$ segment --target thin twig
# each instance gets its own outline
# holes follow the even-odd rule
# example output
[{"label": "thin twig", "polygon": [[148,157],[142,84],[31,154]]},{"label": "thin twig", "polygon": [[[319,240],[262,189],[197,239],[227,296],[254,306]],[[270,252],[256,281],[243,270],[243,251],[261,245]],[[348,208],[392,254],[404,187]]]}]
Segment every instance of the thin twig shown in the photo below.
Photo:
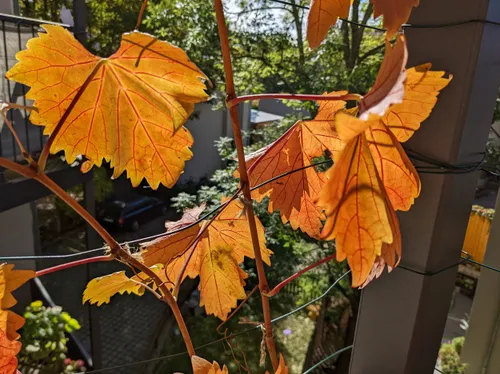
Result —
[{"label": "thin twig", "polygon": [[22,154],[26,161],[28,161],[31,165],[34,161],[24,147],[17,133],[8,119],[6,115],[5,110],[1,110],[1,115],[3,118],[4,122],[7,126],[14,138],[19,147]]},{"label": "thin twig", "polygon": [[216,331],[220,333],[220,328],[230,320],[242,307],[255,292],[258,288],[258,285],[254,287],[254,288],[251,292],[247,294],[244,300],[238,305],[236,309],[234,309],[228,317],[217,327]]},{"label": "thin twig", "polygon": [[326,257],[320,260],[315,263],[310,265],[296,273],[291,276],[278,284],[278,285],[269,292],[265,296],[271,297],[276,295],[284,286],[305,273],[313,269],[322,264],[330,261],[336,258],[336,254],[332,254],[332,255]]},{"label": "thin twig", "polygon": [[[271,317],[269,301],[267,297],[262,292],[268,292],[269,289],[262,259],[255,217],[253,209],[248,175],[246,165],[241,130],[238,115],[237,107],[233,106],[229,110],[231,118],[235,143],[237,151],[240,180],[246,205],[246,210],[253,247],[259,282],[259,287],[261,294],[262,304],[264,319],[264,325],[266,336],[266,343],[273,367],[274,371],[278,370],[279,363],[277,357],[271,322]],[[236,97],[230,51],[228,32],[225,21],[223,5],[221,0],[214,0],[219,35],[221,46],[225,74],[226,92],[228,101]]]},{"label": "thin twig", "polygon": [[248,101],[252,101],[264,99],[278,99],[287,100],[310,101],[337,101],[341,100],[348,101],[350,100],[359,102],[363,96],[357,94],[331,95],[300,94],[278,93],[267,93],[265,94],[261,94],[245,95],[232,98],[227,101],[227,107],[230,108],[240,103]]}]

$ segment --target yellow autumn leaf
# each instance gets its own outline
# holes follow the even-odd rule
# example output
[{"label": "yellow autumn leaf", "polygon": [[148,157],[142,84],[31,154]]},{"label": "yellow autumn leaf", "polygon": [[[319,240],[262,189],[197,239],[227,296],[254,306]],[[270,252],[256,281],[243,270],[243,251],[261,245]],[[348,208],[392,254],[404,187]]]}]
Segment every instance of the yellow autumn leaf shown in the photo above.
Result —
[{"label": "yellow autumn leaf", "polygon": [[[82,303],[89,301],[92,304],[97,304],[97,307],[110,302],[110,298],[116,294],[122,294],[126,293],[131,294],[135,294],[139,296],[143,295],[145,291],[143,285],[150,285],[154,284],[154,281],[142,272],[129,278],[125,273],[125,271],[121,271],[92,279],[87,285],[84,291]],[[157,265],[150,268],[165,281],[163,267],[162,265]]]},{"label": "yellow autumn leaf", "polygon": [[[175,283],[178,279],[186,261],[190,259],[183,274],[181,281],[187,277],[200,277],[200,305],[205,306],[206,312],[225,320],[232,309],[236,307],[238,300],[245,298],[244,286],[247,275],[239,266],[243,261],[245,257],[254,258],[254,254],[248,222],[244,209],[243,203],[234,199],[210,225],[194,246],[195,240],[201,228],[201,223],[187,229],[144,244],[141,259],[148,267],[161,262],[166,265],[168,278]],[[262,257],[264,262],[270,266],[270,251],[265,244],[264,228],[257,218],[257,228]],[[195,223],[197,215],[185,214],[181,220],[185,223],[189,215]]]},{"label": "yellow autumn leaf", "polygon": [[26,97],[34,101],[35,110],[30,117],[31,122],[45,127],[44,134],[49,135],[59,128],[50,150],[52,154],[64,150],[67,162],[72,164],[78,155],[84,155],[88,160],[81,169],[88,171],[94,165],[100,166],[103,160],[109,161],[114,170],[113,176],[118,178],[125,170],[133,185],[137,186],[143,178],[155,189],[160,183],[168,187],[173,186],[184,169],[184,163],[192,157],[190,149],[194,139],[183,125],[194,109],[194,104],[208,99],[203,81],[208,79],[188,58],[182,50],[164,41],[159,40],[148,34],[137,32],[123,34],[121,45],[117,52],[108,58],[100,58],[91,54],[65,29],[59,26],[42,25],[46,32],[28,41],[27,49],[15,55],[19,62],[7,72],[7,78],[31,87]]},{"label": "yellow autumn leaf", "polygon": [[431,71],[432,64],[428,63],[407,69],[403,101],[399,104],[393,104],[382,118],[383,123],[393,132],[399,142],[405,142],[419,129],[422,122],[428,118],[437,101],[437,97],[442,89],[444,89],[451,81],[453,77],[451,74],[446,75],[445,71]]}]

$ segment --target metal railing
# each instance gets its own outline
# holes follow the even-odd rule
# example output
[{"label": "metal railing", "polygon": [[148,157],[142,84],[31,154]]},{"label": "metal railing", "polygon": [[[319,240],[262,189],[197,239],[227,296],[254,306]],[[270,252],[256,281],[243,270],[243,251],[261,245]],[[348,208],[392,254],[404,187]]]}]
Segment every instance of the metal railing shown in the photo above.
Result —
[{"label": "metal railing", "polygon": [[[27,41],[36,35],[40,28],[40,24],[55,24],[69,28],[68,25],[4,14],[0,14],[1,31],[0,42],[0,73],[2,77],[0,80],[0,100],[7,102],[12,102],[24,105],[32,105],[31,101],[26,99],[26,94],[29,88],[19,83],[12,82],[5,78],[5,74],[17,61],[15,57],[17,52],[26,48]],[[29,120],[29,113],[25,110],[10,110],[8,113],[8,118],[29,153],[35,155],[41,151],[47,138],[43,135],[43,128],[32,125]],[[7,127],[3,126],[0,135],[0,156],[19,162],[24,160],[23,156],[12,135]]]}]

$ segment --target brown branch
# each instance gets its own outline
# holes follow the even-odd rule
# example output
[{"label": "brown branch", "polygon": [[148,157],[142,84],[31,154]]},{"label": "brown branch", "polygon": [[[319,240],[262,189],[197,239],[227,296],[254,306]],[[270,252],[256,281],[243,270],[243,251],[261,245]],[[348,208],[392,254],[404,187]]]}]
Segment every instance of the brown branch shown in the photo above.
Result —
[{"label": "brown branch", "polygon": [[238,104],[243,102],[250,101],[265,99],[280,99],[287,100],[310,101],[336,101],[341,100],[348,101],[350,100],[359,102],[362,97],[357,94],[335,95],[326,95],[304,94],[275,93],[267,93],[265,94],[261,94],[245,95],[237,97],[227,100],[227,107],[231,108]]},{"label": "brown branch", "polygon": [[[241,130],[236,106],[229,108],[232,124],[234,137],[238,158],[238,163],[241,186],[243,190],[243,194],[247,204],[246,209],[254,252],[261,294],[264,318],[265,338],[268,351],[275,372],[278,368],[279,364],[277,357],[275,344],[273,336],[269,299],[262,293],[268,291],[269,289],[262,259],[255,217],[252,204],[250,188],[245,159]],[[227,100],[236,98],[229,43],[228,32],[225,20],[223,6],[221,0],[214,0],[215,9],[223,59],[225,75]]]},{"label": "brown branch", "polygon": [[34,168],[26,167],[4,158],[0,158],[0,166],[11,170],[27,178],[31,178],[41,183],[73,209],[78,214],[92,227],[94,228],[110,247],[111,255],[128,263],[143,272],[151,278],[162,292],[164,301],[168,304],[172,311],[177,322],[190,356],[195,354],[194,348],[182,315],[175,299],[170,292],[168,288],[157,274],[144,264],[140,262],[127,251],[119,245],[116,241],[99,223],[92,215],[88,212],[72,197],[44,173],[40,173]]},{"label": "brown branch", "polygon": [[367,58],[377,53],[385,47],[385,44],[381,44],[371,49],[365,53],[361,56],[360,56],[358,60],[358,64],[365,60]]},{"label": "brown branch", "polygon": [[19,147],[22,154],[26,161],[28,161],[30,164],[34,162],[30,155],[29,154],[24,147],[17,133],[8,119],[4,110],[1,111],[1,115],[3,118],[4,122],[7,126],[14,138]]}]

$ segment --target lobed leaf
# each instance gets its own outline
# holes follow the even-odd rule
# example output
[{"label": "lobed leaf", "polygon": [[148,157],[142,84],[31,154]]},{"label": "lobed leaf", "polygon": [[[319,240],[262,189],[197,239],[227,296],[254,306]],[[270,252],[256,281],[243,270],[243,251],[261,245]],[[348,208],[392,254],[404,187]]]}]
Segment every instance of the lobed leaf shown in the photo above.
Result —
[{"label": "lobed leaf", "polygon": [[[126,293],[141,296],[144,294],[145,289],[143,285],[154,285],[154,280],[148,277],[145,273],[141,272],[129,278],[125,273],[125,271],[120,271],[110,274],[92,279],[87,285],[84,291],[82,303],[89,301],[90,304],[97,304],[97,307],[110,302],[110,298],[116,294],[122,294]],[[150,268],[161,278],[165,278],[163,275],[164,273],[162,265],[158,265]]]},{"label": "lobed leaf", "polygon": [[361,134],[349,142],[333,167],[326,172],[328,181],[320,195],[319,204],[325,206],[327,219],[321,235],[327,240],[336,239],[337,261],[343,261],[346,257],[352,272],[352,286],[357,287],[365,282],[373,266],[376,256],[380,256],[383,243],[391,244],[393,240],[393,234],[389,216],[391,208],[383,185],[380,179],[365,136]]},{"label": "lobed leaf", "polygon": [[172,187],[184,169],[184,163],[193,156],[190,150],[193,140],[189,132],[182,126],[194,109],[194,104],[208,99],[203,81],[207,78],[188,58],[182,50],[170,44],[143,33],[135,32],[123,34],[121,45],[117,52],[108,58],[100,58],[91,54],[65,29],[59,26],[42,25],[46,32],[28,41],[27,49],[15,55],[19,62],[6,73],[8,78],[31,87],[26,97],[33,100],[37,110],[32,112],[30,119],[34,123],[45,127],[44,134],[49,135],[59,128],[51,149],[51,154],[64,150],[67,162],[72,164],[79,155],[84,155],[88,160],[82,167],[82,171],[89,171],[93,165],[101,166],[103,160],[109,161],[114,169],[115,179],[125,171],[135,187],[145,178],[154,189],[161,184]]},{"label": "lobed leaf", "polygon": [[191,359],[194,374],[228,374],[228,370],[225,364],[221,370],[219,364],[214,360],[212,364],[208,361],[198,356],[192,356]]},{"label": "lobed leaf", "polygon": [[[205,306],[206,312],[225,320],[232,309],[236,307],[237,300],[245,298],[244,286],[247,275],[239,266],[243,261],[245,257],[254,258],[254,254],[248,222],[242,202],[234,199],[208,227],[195,245],[195,239],[200,231],[202,226],[198,224],[186,230],[143,244],[142,260],[148,267],[161,262],[167,267],[168,279],[176,282],[189,256],[190,260],[183,274],[181,281],[188,277],[200,277],[200,305]],[[263,261],[270,266],[270,256],[271,252],[265,245],[264,227],[257,219],[257,227]],[[181,220],[186,224],[190,214],[193,222],[197,220],[199,216],[186,213]]]},{"label": "lobed leaf", "polygon": [[[335,113],[344,109],[345,101],[326,101],[320,103],[320,107],[317,115],[313,121],[299,121],[295,124],[282,136],[272,144],[257,152],[255,158],[248,160],[250,186],[255,186],[286,173],[290,174],[280,178],[253,191],[251,196],[257,201],[262,201],[267,195],[270,199],[268,207],[269,213],[279,209],[283,223],[290,222],[291,227],[295,230],[299,228],[310,236],[318,238],[324,217],[321,207],[317,206],[315,202],[326,181],[325,176],[309,166],[313,163],[313,159],[322,155],[327,151],[335,155],[342,149],[343,145],[335,129],[334,120]],[[331,94],[342,95],[347,92],[336,92]],[[289,173],[302,168],[303,170]]]},{"label": "lobed leaf", "polygon": [[407,77],[405,84],[403,101],[399,104],[392,105],[383,117],[382,120],[387,127],[393,132],[399,142],[404,142],[408,140],[420,126],[423,121],[428,118],[437,101],[437,97],[442,89],[449,84],[453,77],[451,74],[445,76],[445,71],[430,71],[432,64],[428,63],[411,68],[406,71]]}]

